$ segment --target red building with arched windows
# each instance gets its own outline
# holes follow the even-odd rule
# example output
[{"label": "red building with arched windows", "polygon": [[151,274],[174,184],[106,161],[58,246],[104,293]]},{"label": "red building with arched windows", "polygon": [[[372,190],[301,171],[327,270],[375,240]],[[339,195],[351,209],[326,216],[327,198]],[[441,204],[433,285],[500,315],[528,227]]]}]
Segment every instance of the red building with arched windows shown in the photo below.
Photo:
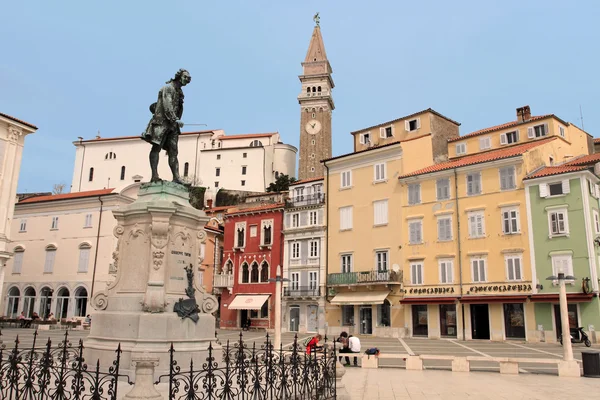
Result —
[{"label": "red building with arched windows", "polygon": [[221,295],[220,314],[220,327],[233,329],[248,326],[269,329],[274,328],[275,283],[269,282],[269,278],[275,278],[277,266],[283,264],[283,217],[284,203],[277,203],[232,211],[225,215],[224,230],[223,272],[233,274],[233,287],[229,290],[224,290]]}]

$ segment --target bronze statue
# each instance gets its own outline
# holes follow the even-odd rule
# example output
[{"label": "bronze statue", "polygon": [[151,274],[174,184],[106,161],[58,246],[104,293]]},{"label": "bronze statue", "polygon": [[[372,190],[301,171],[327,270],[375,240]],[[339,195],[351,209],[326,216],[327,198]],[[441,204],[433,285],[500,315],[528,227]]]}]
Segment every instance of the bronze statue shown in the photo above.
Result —
[{"label": "bronze statue", "polygon": [[145,131],[142,135],[142,139],[153,145],[149,157],[150,164],[152,172],[151,182],[161,182],[158,173],[158,166],[160,150],[165,149],[168,155],[168,163],[173,175],[173,182],[183,184],[180,178],[179,172],[178,153],[178,137],[181,133],[180,129],[183,127],[183,122],[180,121],[183,113],[184,94],[181,88],[186,85],[191,81],[191,77],[188,71],[184,69],[180,69],[175,75],[175,77],[167,82],[159,91],[157,101],[150,106],[150,110],[153,115]]}]

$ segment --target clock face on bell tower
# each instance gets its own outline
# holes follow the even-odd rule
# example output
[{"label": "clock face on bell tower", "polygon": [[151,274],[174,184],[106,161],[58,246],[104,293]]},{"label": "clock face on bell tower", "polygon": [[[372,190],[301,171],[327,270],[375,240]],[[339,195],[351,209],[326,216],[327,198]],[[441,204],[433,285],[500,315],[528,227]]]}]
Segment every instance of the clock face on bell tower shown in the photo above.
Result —
[{"label": "clock face on bell tower", "polygon": [[324,167],[320,160],[330,158],[332,153],[332,142],[331,117],[334,106],[333,99],[331,94],[334,84],[331,76],[332,70],[326,55],[320,28],[317,24],[314,28],[307,54],[303,63],[303,74],[299,76],[302,87],[301,93],[298,97],[301,115],[300,122],[300,136],[299,167],[298,176],[299,180],[324,177]]}]

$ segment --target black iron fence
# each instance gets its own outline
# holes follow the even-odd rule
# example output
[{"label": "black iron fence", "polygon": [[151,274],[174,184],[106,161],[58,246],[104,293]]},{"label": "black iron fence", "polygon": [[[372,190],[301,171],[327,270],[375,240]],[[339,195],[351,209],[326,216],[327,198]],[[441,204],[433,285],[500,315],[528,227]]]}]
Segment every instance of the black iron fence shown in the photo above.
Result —
[{"label": "black iron fence", "polygon": [[102,372],[98,360],[94,366],[88,367],[83,355],[84,347],[81,339],[74,347],[70,341],[66,330],[63,340],[54,347],[50,338],[44,345],[38,347],[37,338],[38,334],[36,330],[33,335],[33,344],[21,349],[18,335],[11,350],[7,349],[5,344],[0,346],[0,398],[6,400],[61,400],[65,399],[82,400],[116,400],[118,392],[118,381],[121,379],[131,383],[126,375],[119,374],[119,368],[121,352],[120,344],[115,352],[115,359],[109,369]]},{"label": "black iron fence", "polygon": [[169,400],[208,399],[230,400],[261,399],[295,399],[324,400],[336,398],[335,378],[336,374],[336,358],[335,342],[327,343],[326,339],[324,349],[307,354],[304,345],[295,337],[293,345],[288,350],[282,347],[275,349],[268,335],[264,344],[258,347],[253,343],[244,342],[241,332],[239,340],[233,343],[227,342],[222,349],[222,362],[215,361],[221,353],[210,344],[206,361],[200,367],[191,362],[188,367],[180,367],[174,358],[175,348],[170,347],[170,370],[168,375],[162,375],[156,383],[169,382]]},{"label": "black iron fence", "polygon": [[[154,384],[169,382],[169,400],[197,400],[202,399],[225,400],[265,400],[274,399],[327,400],[336,398],[336,355],[335,342],[328,343],[326,338],[322,349],[314,349],[310,354],[306,353],[304,343],[298,342],[297,335],[291,347],[275,349],[268,334],[264,344],[258,346],[253,342],[245,342],[241,333],[238,341],[215,347],[210,342],[206,362],[196,366],[191,360],[188,367],[180,367],[175,359],[175,349],[171,343],[169,373],[160,377]],[[43,346],[38,346],[38,332],[35,331],[32,345],[21,349],[19,338],[15,339],[13,349],[7,349],[5,345],[0,345],[0,400],[117,400],[118,390],[119,382],[131,385],[130,377],[119,372],[122,349],[118,345],[113,363],[107,370],[102,370],[98,361],[90,368],[83,357],[84,347],[82,339],[74,347],[69,340],[69,332],[65,331],[63,340],[55,346],[49,338]]]}]

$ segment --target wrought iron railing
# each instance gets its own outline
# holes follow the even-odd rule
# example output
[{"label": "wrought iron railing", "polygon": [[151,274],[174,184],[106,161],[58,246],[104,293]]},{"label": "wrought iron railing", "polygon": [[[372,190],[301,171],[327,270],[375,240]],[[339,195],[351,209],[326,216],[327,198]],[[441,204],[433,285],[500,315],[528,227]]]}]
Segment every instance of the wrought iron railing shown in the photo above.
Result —
[{"label": "wrought iron railing", "polygon": [[117,399],[119,378],[130,384],[129,377],[119,373],[120,356],[122,352],[119,344],[115,352],[116,357],[111,366],[106,370],[102,370],[98,360],[95,364],[88,366],[83,356],[84,347],[81,339],[75,347],[69,340],[68,331],[65,331],[64,338],[57,346],[53,346],[51,339],[46,342],[45,346],[37,347],[37,331],[34,331],[32,347],[23,348],[19,347],[20,342],[17,336],[13,349],[7,349],[5,344],[0,346],[0,398],[6,400],[25,400],[68,399],[113,400]]},{"label": "wrought iron railing", "polygon": [[295,196],[290,198],[287,203],[289,207],[293,207],[309,205],[315,205],[319,204],[324,203],[325,197],[323,193],[316,193],[318,194],[307,195]]},{"label": "wrought iron railing", "polygon": [[190,361],[189,367],[179,366],[174,357],[175,350],[172,345],[169,351],[170,355],[170,365],[169,374],[160,376],[156,384],[169,381],[168,400],[209,399],[294,399],[327,400],[336,398],[336,355],[335,342],[329,343],[325,340],[325,351],[307,354],[303,345],[299,343],[296,336],[292,347],[275,349],[268,335],[264,344],[258,348],[255,343],[244,342],[241,332],[238,340],[232,343],[228,342],[222,347],[222,362],[216,361],[216,357],[221,351],[213,348],[211,341],[206,362],[199,366]]},{"label": "wrought iron railing", "polygon": [[402,272],[391,271],[387,270],[385,271],[365,271],[342,273],[329,273],[327,279],[327,283],[329,286],[338,285],[348,285],[374,283],[402,283]]},{"label": "wrought iron railing", "polygon": [[309,286],[305,287],[301,286],[299,287],[288,287],[284,288],[284,296],[289,297],[301,297],[316,296],[320,296],[320,287],[311,287]]}]

